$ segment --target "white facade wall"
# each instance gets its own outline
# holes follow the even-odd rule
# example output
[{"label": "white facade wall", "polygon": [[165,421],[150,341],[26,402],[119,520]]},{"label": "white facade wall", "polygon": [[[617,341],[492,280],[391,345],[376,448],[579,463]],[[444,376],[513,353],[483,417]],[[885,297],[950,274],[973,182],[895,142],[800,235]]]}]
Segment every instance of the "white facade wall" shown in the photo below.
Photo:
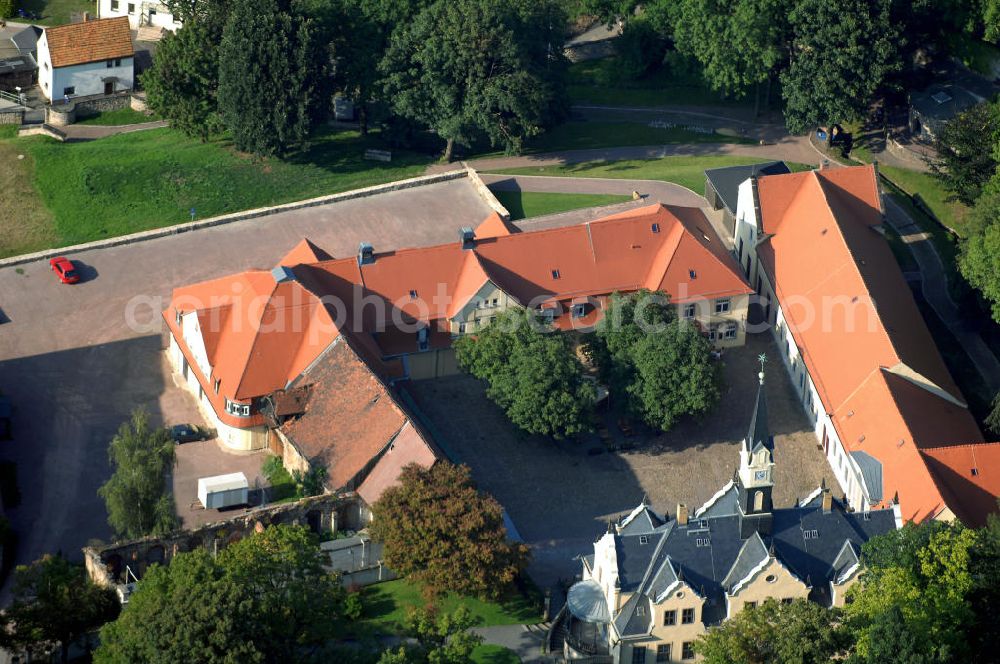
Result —
[{"label": "white facade wall", "polygon": [[114,84],[114,91],[129,90],[134,86],[134,63],[132,57],[122,58],[111,62],[112,66],[108,66],[109,60],[57,68],[53,68],[46,36],[44,32],[38,42],[39,85],[44,96],[51,102],[63,99],[66,88],[74,88],[68,95],[72,97],[105,94],[105,78],[113,77],[117,79]]},{"label": "white facade wall", "polygon": [[[764,271],[760,269],[755,244],[759,240],[751,184],[749,179],[740,185],[735,221],[734,242],[740,263],[744,268],[753,287],[759,289],[760,295],[769,302],[769,322],[784,365],[809,421],[813,424],[813,432],[821,446],[825,445],[825,454],[835,477],[850,506],[858,510],[867,509],[868,505],[863,495],[860,470],[847,452],[839,437],[831,416],[826,410],[786,321],[774,288]],[[739,254],[742,240],[742,255]]]},{"label": "white facade wall", "polygon": [[180,21],[176,20],[166,7],[160,3],[138,0],[98,0],[98,17],[105,18],[127,16],[131,27],[135,29],[149,25],[163,28],[170,31],[174,31],[181,27]]}]

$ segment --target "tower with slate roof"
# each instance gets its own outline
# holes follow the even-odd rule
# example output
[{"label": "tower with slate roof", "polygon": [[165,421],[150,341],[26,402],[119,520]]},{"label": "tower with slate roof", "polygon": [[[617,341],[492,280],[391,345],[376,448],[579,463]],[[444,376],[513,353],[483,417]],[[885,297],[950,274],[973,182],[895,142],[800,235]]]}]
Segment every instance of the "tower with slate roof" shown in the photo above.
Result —
[{"label": "tower with slate roof", "polygon": [[733,481],[737,489],[738,513],[740,517],[742,538],[747,538],[755,532],[765,535],[770,534],[773,508],[772,495],[774,483],[773,473],[774,465],[773,451],[774,451],[773,439],[769,431],[764,384],[764,371],[765,355],[760,355],[761,368],[757,396],[747,435],[743,440],[740,451],[740,463]]}]

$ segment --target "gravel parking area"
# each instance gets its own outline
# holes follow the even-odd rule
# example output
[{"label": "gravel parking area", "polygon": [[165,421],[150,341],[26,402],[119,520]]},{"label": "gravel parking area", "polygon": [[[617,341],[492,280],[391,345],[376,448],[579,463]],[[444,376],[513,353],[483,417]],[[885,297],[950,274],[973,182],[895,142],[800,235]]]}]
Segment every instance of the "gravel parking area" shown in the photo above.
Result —
[{"label": "gravel parking area", "polygon": [[534,548],[534,561],[531,571],[537,583],[548,585],[580,571],[574,556],[592,552],[591,543],[606,529],[608,520],[632,509],[646,496],[656,510],[673,514],[680,501],[693,511],[731,478],[738,462],[738,446],[748,427],[757,387],[757,356],[763,351],[773,359],[768,369],[766,385],[770,425],[776,448],[775,505],[787,505],[816,488],[824,476],[829,484],[833,477],[809,427],[769,335],[756,335],[742,348],[726,350],[723,358],[726,387],[719,406],[706,417],[681,423],[669,433],[654,435],[637,429],[627,440],[614,422],[606,423],[617,441],[636,445],[630,452],[606,453],[596,434],[577,441],[556,441],[522,434],[510,425],[503,413],[486,398],[482,384],[467,376],[412,383],[409,388],[438,434],[458,460],[469,465],[480,487],[494,495],[505,507],[523,539]]}]

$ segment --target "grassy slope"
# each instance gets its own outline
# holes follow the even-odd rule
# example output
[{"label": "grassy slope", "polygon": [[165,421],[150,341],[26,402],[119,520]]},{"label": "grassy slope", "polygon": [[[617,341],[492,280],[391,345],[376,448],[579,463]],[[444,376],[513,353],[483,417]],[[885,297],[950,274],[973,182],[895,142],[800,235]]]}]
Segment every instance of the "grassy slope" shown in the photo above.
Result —
[{"label": "grassy slope", "polygon": [[61,244],[82,242],[165,226],[189,220],[189,209],[194,207],[199,218],[338,192],[419,175],[430,159],[416,154],[395,152],[392,164],[363,160],[364,148],[373,143],[352,132],[328,133],[318,137],[309,151],[285,161],[274,159],[259,161],[237,153],[225,142],[199,143],[169,128],[110,137],[95,141],[63,144],[42,137],[24,140],[23,146],[37,161],[35,185],[55,219],[55,227]]},{"label": "grassy slope", "polygon": [[512,220],[534,217],[583,208],[612,204],[630,200],[629,196],[590,194],[577,194],[522,192],[495,191],[494,194],[498,199],[510,212]]},{"label": "grassy slope", "polygon": [[[497,170],[496,173],[513,174],[634,179],[649,179],[673,182],[699,193],[703,192],[705,177],[703,171],[710,168],[758,163],[765,160],[752,157],[728,156],[709,156],[699,157],[671,156],[658,159],[642,160],[594,161],[555,167],[527,167]],[[790,163],[789,167],[793,170],[802,170],[810,167],[804,165]]]},{"label": "grassy slope", "polygon": [[[402,633],[408,610],[424,607],[427,603],[421,592],[421,587],[404,579],[399,579],[366,587],[361,591],[364,605],[364,613],[361,620],[351,625],[350,629],[357,637],[377,633]],[[539,608],[515,592],[509,599],[498,602],[491,602],[449,594],[434,601],[434,605],[442,612],[452,612],[460,606],[466,607],[480,626],[528,624],[538,623],[541,619]]]},{"label": "grassy slope", "polygon": [[727,100],[709,89],[699,76],[687,74],[674,75],[665,67],[653,74],[634,81],[624,80],[619,73],[619,66],[615,57],[586,61],[573,64],[569,67],[569,79],[568,92],[573,103],[588,103],[598,105],[633,106],[694,105],[747,106],[753,100]]},{"label": "grassy slope", "polygon": [[118,126],[143,123],[153,121],[155,118],[129,108],[116,110],[103,112],[77,120],[76,124],[87,125]]},{"label": "grassy slope", "polygon": [[[73,13],[81,14],[87,10],[93,18],[97,16],[97,3],[92,0],[21,0],[14,5],[28,11],[41,15],[41,19],[33,22],[43,25],[53,26],[70,23]],[[11,20],[19,20],[15,18]]]},{"label": "grassy slope", "polygon": [[[17,128],[13,126],[0,127],[0,227],[0,257],[40,250],[54,243],[57,236],[54,229],[53,219],[33,185],[35,161],[31,153],[25,149],[25,145],[13,139]],[[18,155],[23,155],[23,159],[18,159]]]},{"label": "grassy slope", "polygon": [[711,143],[754,143],[747,139],[727,136],[716,133],[708,134],[692,131],[677,127],[667,129],[650,127],[646,124],[629,122],[595,122],[568,122],[553,128],[529,143],[527,152],[543,152],[559,150],[668,144]]}]

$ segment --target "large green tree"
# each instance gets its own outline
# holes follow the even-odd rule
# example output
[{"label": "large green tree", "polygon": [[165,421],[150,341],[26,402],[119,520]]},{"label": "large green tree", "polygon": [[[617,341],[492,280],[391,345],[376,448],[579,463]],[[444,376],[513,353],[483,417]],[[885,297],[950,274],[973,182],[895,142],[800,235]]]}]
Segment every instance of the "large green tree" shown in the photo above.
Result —
[{"label": "large green tree", "polygon": [[603,380],[610,386],[612,403],[639,417],[651,426],[668,431],[681,416],[703,414],[716,404],[720,395],[718,366],[711,358],[711,345],[695,326],[678,318],[665,293],[644,290],[629,294],[614,293],[588,349],[598,366]]},{"label": "large green tree", "polygon": [[327,54],[317,41],[315,21],[297,12],[291,0],[234,0],[231,13],[223,31],[219,52],[219,77],[218,104],[224,124],[231,134],[236,148],[260,156],[281,156],[304,146],[324,106],[322,95]]},{"label": "large green tree", "polygon": [[108,452],[113,470],[112,477],[97,490],[107,506],[109,524],[120,538],[136,538],[148,535],[164,534],[176,527],[177,523],[173,500],[168,482],[168,474],[176,460],[174,443],[166,429],[151,427],[147,411],[137,408],[129,422],[123,424],[109,446]]},{"label": "large green tree", "polygon": [[899,45],[903,38],[890,21],[889,0],[845,0],[835,3],[824,0],[798,0],[789,15],[793,33],[790,66],[781,76],[786,122],[791,132],[804,132],[819,126],[855,120],[862,116],[889,75],[900,68]]},{"label": "large green tree", "polygon": [[457,360],[462,369],[489,383],[487,395],[504,410],[513,423],[527,432],[561,438],[589,430],[592,411],[596,393],[592,384],[582,378],[582,368],[566,336],[548,331],[535,313],[525,309],[511,309],[496,315],[487,326],[475,334],[462,337],[454,343]]},{"label": "large green tree", "polygon": [[987,183],[997,174],[998,156],[1000,149],[1000,105],[990,102],[983,102],[970,108],[948,122],[936,140],[936,145],[939,161],[934,167],[936,173],[957,198],[967,205],[974,205]]},{"label": "large green tree", "polygon": [[175,555],[168,566],[154,566],[147,571],[120,617],[101,631],[101,644],[94,657],[96,664],[130,664],[137,661],[152,664],[171,664],[190,660],[197,652],[197,661],[207,664],[264,663],[264,654],[255,644],[255,616],[252,598],[205,550]]},{"label": "large green tree", "polygon": [[508,589],[527,564],[529,550],[522,544],[509,541],[501,507],[495,499],[478,491],[472,481],[468,468],[440,461],[428,470],[414,464],[404,467],[397,484],[387,489],[373,508],[372,537],[384,543],[385,564],[402,575],[419,580],[432,589],[493,598],[499,597]]},{"label": "large green tree", "polygon": [[476,647],[483,641],[482,637],[469,631],[476,623],[466,607],[461,607],[450,613],[442,613],[432,606],[427,608],[414,610],[406,618],[406,631],[417,643],[391,650],[385,651],[377,664],[466,664],[473,661],[472,654]]},{"label": "large green tree", "polygon": [[791,3],[787,0],[739,0],[732,2],[721,0],[682,0],[678,5],[676,21],[674,27],[674,39],[678,50],[694,56],[702,66],[705,79],[714,89],[731,96],[742,97],[752,87],[756,92],[755,100],[759,103],[761,85],[768,86],[773,75],[785,65],[790,34],[788,15]]},{"label": "large green tree", "polygon": [[334,637],[338,626],[344,620],[346,594],[338,578],[323,569],[329,560],[319,547],[318,539],[304,527],[272,527],[229,546],[219,554],[219,562],[229,577],[249,594],[251,610],[255,617],[255,645],[264,653],[266,661],[291,661],[316,654],[323,645]]},{"label": "large green tree", "polygon": [[561,54],[566,20],[557,1],[513,0],[504,3],[487,0],[438,0],[395,31],[381,67],[385,77],[385,95],[395,114],[423,124],[447,143],[443,158],[450,162],[455,144],[469,145],[481,136],[509,151],[519,151],[524,140],[541,132],[544,126],[559,116],[564,105],[565,63]]},{"label": "large green tree", "polygon": [[323,570],[324,557],[317,538],[302,526],[272,526],[226,547],[215,559],[202,550],[175,555],[168,566],[152,566],[143,577],[118,620],[102,629],[101,644],[94,661],[107,664],[138,662],[162,664],[193,660],[210,663],[327,661],[325,648],[336,635],[336,628],[347,619],[346,594],[337,577]]},{"label": "large green tree", "polygon": [[966,217],[966,222],[974,232],[962,243],[958,262],[961,273],[972,287],[978,289],[986,301],[990,303],[994,320],[1000,323],[1000,178],[995,178],[986,187],[973,209]]},{"label": "large green tree", "polygon": [[920,638],[919,650],[938,661],[960,660],[969,655],[969,645],[966,632],[974,617],[968,597],[975,582],[970,565],[971,554],[977,538],[976,532],[959,525],[934,524],[918,526],[911,525],[874,538],[863,546],[864,571],[857,586],[849,591],[853,600],[847,607],[847,617],[857,639],[857,656],[870,660],[874,641],[873,628],[876,619],[891,610],[898,609],[911,632]]},{"label": "large green tree", "polygon": [[117,616],[119,607],[115,593],[90,582],[82,566],[70,564],[63,556],[46,556],[28,566],[20,566],[15,570],[12,602],[0,618],[0,644],[13,651],[25,650],[36,656],[53,649],[58,649],[61,663],[68,662],[69,647],[87,633]]},{"label": "large green tree", "polygon": [[768,599],[758,607],[743,611],[700,637],[696,644],[696,651],[703,656],[706,664],[825,664],[834,659],[846,646],[845,634],[837,628],[838,612],[806,600],[796,600],[789,604],[783,604],[774,599]]}]

